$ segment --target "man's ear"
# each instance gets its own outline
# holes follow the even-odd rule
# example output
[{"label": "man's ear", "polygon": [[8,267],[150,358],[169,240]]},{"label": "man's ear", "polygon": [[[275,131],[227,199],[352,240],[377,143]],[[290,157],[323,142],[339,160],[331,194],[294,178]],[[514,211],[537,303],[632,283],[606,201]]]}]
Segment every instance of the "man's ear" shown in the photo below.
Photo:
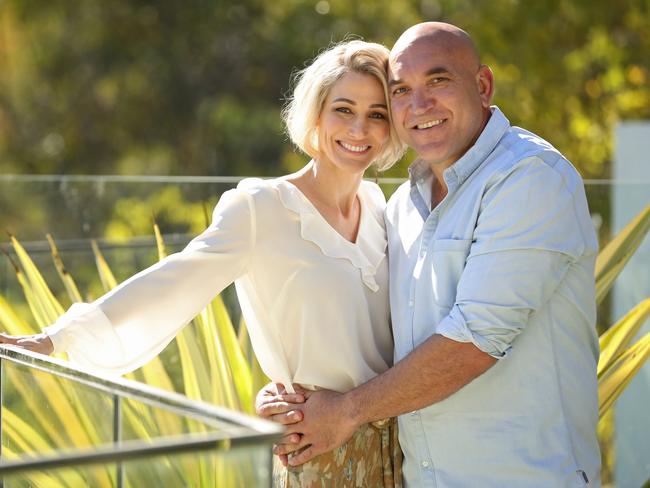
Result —
[{"label": "man's ear", "polygon": [[486,65],[481,65],[476,75],[477,84],[482,104],[485,108],[489,108],[491,105],[494,92],[494,76],[492,70]]}]

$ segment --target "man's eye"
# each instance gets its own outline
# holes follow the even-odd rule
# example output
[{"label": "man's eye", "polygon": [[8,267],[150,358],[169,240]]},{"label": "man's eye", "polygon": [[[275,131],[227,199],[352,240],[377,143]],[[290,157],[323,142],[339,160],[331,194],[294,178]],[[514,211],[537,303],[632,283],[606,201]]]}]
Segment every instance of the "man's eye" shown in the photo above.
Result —
[{"label": "man's eye", "polygon": [[406,93],[407,89],[406,87],[399,87],[395,89],[394,89],[392,93],[395,97],[395,95],[399,95],[405,93]]},{"label": "man's eye", "polygon": [[438,84],[442,82],[446,81],[449,79],[446,77],[435,77],[437,78],[432,78],[430,81],[431,84]]}]

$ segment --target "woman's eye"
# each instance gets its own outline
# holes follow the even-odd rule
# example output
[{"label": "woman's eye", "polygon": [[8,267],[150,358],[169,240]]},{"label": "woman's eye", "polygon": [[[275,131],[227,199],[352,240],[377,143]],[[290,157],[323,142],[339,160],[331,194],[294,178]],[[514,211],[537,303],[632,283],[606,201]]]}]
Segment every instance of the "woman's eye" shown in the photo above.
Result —
[{"label": "woman's eye", "polygon": [[339,107],[335,109],[338,112],[347,114],[351,113],[351,110],[349,108],[345,107]]},{"label": "woman's eye", "polygon": [[386,119],[386,115],[380,112],[375,112],[370,114],[370,118],[377,119]]}]

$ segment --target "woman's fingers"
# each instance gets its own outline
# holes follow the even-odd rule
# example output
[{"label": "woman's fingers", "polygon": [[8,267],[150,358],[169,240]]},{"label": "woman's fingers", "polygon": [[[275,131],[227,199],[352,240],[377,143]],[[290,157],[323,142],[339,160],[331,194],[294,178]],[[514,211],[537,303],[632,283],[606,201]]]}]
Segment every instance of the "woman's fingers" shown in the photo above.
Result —
[{"label": "woman's fingers", "polygon": [[256,413],[263,418],[268,418],[274,415],[287,413],[295,408],[296,404],[304,403],[305,399],[302,394],[288,394],[284,395],[272,395],[265,396],[260,402],[260,398],[256,403]]},{"label": "woman's fingers", "polygon": [[2,333],[0,333],[0,343],[10,344],[35,352],[48,355],[53,352],[53,345],[48,335],[44,333],[24,336],[13,336]]},{"label": "woman's fingers", "polygon": [[53,345],[50,338],[45,334],[39,334],[32,336],[28,336],[18,340],[17,345],[38,353],[48,355],[53,352]]},{"label": "woman's fingers", "polygon": [[4,333],[0,333],[0,343],[13,344],[17,344],[17,341],[23,338],[25,336],[14,336],[8,335]]},{"label": "woman's fingers", "polygon": [[308,445],[306,442],[301,439],[300,442],[291,444],[283,443],[277,444],[273,446],[273,452],[275,455],[282,456],[290,454],[300,450],[304,448]]},{"label": "woman's fingers", "polygon": [[279,455],[278,457],[280,461],[284,467],[288,467],[288,455]]},{"label": "woman's fingers", "polygon": [[257,412],[259,416],[283,425],[288,425],[300,422],[303,418],[302,412],[295,410],[295,404],[292,404],[284,402],[273,403],[265,404],[258,408]]},{"label": "woman's fingers", "polygon": [[300,442],[301,437],[300,435],[296,433],[286,435],[282,436],[280,444],[299,444]]}]

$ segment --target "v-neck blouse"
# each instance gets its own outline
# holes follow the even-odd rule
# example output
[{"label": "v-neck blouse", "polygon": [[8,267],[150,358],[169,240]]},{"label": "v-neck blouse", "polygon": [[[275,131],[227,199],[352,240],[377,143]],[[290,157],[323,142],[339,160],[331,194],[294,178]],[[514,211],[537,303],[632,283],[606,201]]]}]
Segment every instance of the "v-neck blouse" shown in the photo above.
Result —
[{"label": "v-neck blouse", "polygon": [[283,178],[270,180],[245,179],[236,188],[224,193],[214,211],[212,224],[182,251],[137,274],[91,304],[75,304],[53,325],[46,329],[57,351],[66,351],[73,362],[104,373],[121,374],[141,366],[161,351],[181,329],[222,290],[233,281],[256,355],[264,372],[273,381],[346,391],[385,371],[392,364],[393,344],[389,320],[386,239],[383,215],[386,200],[377,185],[363,180],[358,193],[362,211],[356,243],[349,242],[331,226],[298,188]]}]

